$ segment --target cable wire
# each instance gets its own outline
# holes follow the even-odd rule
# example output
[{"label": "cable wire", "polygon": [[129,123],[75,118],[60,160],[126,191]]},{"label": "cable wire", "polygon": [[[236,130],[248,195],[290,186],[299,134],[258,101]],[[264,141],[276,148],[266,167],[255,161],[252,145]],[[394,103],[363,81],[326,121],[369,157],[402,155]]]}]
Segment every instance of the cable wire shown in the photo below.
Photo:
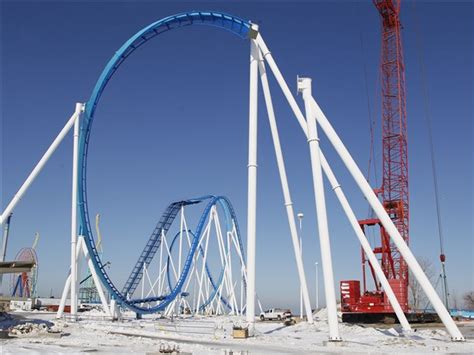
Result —
[{"label": "cable wire", "polygon": [[436,208],[439,243],[440,251],[440,259],[442,266],[443,290],[444,288],[445,304],[447,309],[449,309],[448,305],[449,293],[447,285],[447,280],[445,268],[444,239],[443,235],[441,207],[439,196],[439,189],[437,172],[433,139],[432,124],[432,116],[430,107],[429,94],[425,70],[422,41],[421,35],[418,27],[419,21],[416,10],[415,2],[412,2],[414,17],[415,17],[414,26],[416,41],[416,48],[419,65],[420,77],[422,86],[424,109],[424,116],[428,134],[431,164],[432,173],[435,196],[435,202]]}]

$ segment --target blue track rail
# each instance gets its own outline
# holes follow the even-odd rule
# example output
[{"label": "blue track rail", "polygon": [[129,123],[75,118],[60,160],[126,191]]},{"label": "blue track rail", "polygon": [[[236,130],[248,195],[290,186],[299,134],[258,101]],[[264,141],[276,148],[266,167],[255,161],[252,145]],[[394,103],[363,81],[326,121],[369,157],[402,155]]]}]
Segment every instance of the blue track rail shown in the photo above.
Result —
[{"label": "blue track rail", "polygon": [[[225,269],[224,267],[221,269],[217,284],[214,280],[207,262],[205,264],[205,270],[208,278],[212,287],[212,291],[210,295],[206,301],[201,305],[197,305],[200,311],[204,310],[214,299],[222,283],[224,275]],[[174,288],[171,281],[172,280],[170,272],[170,256],[168,256],[166,264],[167,276],[168,286],[170,290]],[[222,302],[229,310],[233,309],[226,299],[221,295],[220,298]],[[180,234],[180,232],[178,232],[173,239],[170,248],[170,254],[173,249],[175,241],[176,241]],[[204,260],[204,251],[202,247],[203,246],[199,246],[199,253]],[[189,231],[194,239],[196,235],[190,231]],[[243,252],[242,246],[239,251]]]},{"label": "blue track rail", "polygon": [[192,204],[199,203],[195,201],[179,201],[170,204],[161,217],[140,256],[131,273],[122,290],[122,294],[129,295],[133,295],[143,276],[143,265],[149,266],[161,244],[161,236],[167,233],[181,207]]},{"label": "blue track rail", "polygon": [[[180,293],[187,274],[183,272],[171,293],[163,299],[159,305],[146,309],[139,307],[132,301],[127,299],[127,295],[119,291],[108,275],[96,247],[90,221],[87,194],[87,158],[93,119],[101,96],[108,83],[123,62],[138,48],[151,39],[170,30],[195,24],[211,26],[226,30],[243,39],[248,39],[251,32],[251,22],[225,13],[208,11],[191,11],[170,16],[153,23],[138,32],[122,45],[110,60],[101,74],[85,107],[85,118],[81,123],[79,142],[79,174],[78,189],[79,197],[78,206],[80,221],[79,233],[85,237],[85,241],[94,266],[103,285],[118,304],[140,314],[156,312],[163,309]],[[214,202],[223,205],[228,205],[228,213],[235,216],[232,208],[225,197],[212,197],[205,209],[199,225],[195,232],[198,236],[211,208]],[[141,255],[142,262],[146,262],[159,246],[159,237],[155,237],[150,245],[146,246]],[[124,290],[132,291],[141,277],[141,272],[134,269],[130,275]],[[194,239],[191,249],[186,260],[184,270],[189,270],[198,241]],[[167,227],[165,221],[158,229]]]}]

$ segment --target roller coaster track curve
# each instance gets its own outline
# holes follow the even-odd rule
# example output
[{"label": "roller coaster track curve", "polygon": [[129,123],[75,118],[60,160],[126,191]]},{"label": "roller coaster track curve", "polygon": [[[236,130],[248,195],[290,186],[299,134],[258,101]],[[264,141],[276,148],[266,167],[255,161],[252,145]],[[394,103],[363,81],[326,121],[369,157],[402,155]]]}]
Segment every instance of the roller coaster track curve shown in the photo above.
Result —
[{"label": "roller coaster track curve", "polygon": [[[103,285],[119,305],[127,308],[139,314],[152,313],[162,310],[173,300],[170,296],[176,297],[179,293],[187,276],[184,270],[188,270],[192,262],[193,255],[197,247],[198,240],[194,239],[184,267],[183,272],[171,293],[157,306],[146,309],[138,306],[125,295],[117,289],[108,275],[97,250],[91,226],[89,214],[87,194],[87,160],[91,129],[95,112],[101,96],[110,79],[121,65],[137,48],[158,35],[173,29],[195,24],[212,26],[227,30],[243,39],[248,39],[251,32],[251,22],[237,17],[219,12],[205,11],[197,11],[183,13],[167,17],[151,24],[138,32],[122,45],[110,60],[101,74],[85,107],[84,119],[81,124],[79,139],[79,161],[78,208],[80,221],[79,234],[83,236],[94,267]],[[212,205],[216,203],[230,206],[229,210],[235,216],[229,201],[224,197],[213,197],[205,209],[200,222],[195,232],[196,236],[200,235],[204,222],[203,217],[207,218]],[[132,288],[136,283],[136,279],[126,286]],[[239,242],[242,246],[239,233]]]}]

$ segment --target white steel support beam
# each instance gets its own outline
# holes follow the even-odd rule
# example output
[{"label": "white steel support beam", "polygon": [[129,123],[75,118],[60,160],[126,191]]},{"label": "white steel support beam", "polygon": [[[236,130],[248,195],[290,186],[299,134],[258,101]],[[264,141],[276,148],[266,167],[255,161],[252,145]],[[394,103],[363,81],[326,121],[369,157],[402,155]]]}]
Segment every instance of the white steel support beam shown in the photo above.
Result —
[{"label": "white steel support beam", "polygon": [[307,135],[311,158],[311,162],[316,209],[318,229],[321,253],[326,303],[328,313],[329,337],[329,341],[341,341],[338,327],[337,310],[331,252],[329,234],[326,206],[320,155],[319,139],[317,131],[317,126],[311,104],[311,78],[298,78],[298,91],[302,93],[305,104],[307,127]]},{"label": "white steel support beam", "polygon": [[297,267],[304,303],[307,319],[309,323],[313,323],[313,320],[308,289],[306,279],[302,257],[301,246],[299,242],[294,211],[287,176],[286,169],[279,136],[278,129],[275,117],[271,95],[265,66],[260,51],[259,52],[259,65],[260,75],[268,116],[274,147],[279,173],[284,200],[294,251]]},{"label": "white steel support beam", "polygon": [[387,279],[365,235],[362,230],[354,213],[343,191],[325,157],[322,151],[320,151],[320,155],[322,167],[330,183],[331,187],[335,193],[358,239],[377,277],[381,283],[383,288],[402,327],[406,331],[411,331],[411,327],[392,289],[389,284]]},{"label": "white steel support beam", "polygon": [[[72,192],[71,215],[71,286],[70,290],[71,308],[70,313],[73,320],[77,317],[78,299],[78,290],[79,286],[78,281],[78,259],[76,255],[77,233],[77,216],[78,194],[78,171],[79,147],[80,113],[76,118],[74,122],[73,147],[73,158],[72,181]],[[76,112],[82,112],[84,105],[80,103],[76,103]]]},{"label": "white steel support beam", "polygon": [[[250,42],[251,47],[250,62],[250,79],[249,102],[249,141],[248,164],[248,194],[247,227],[247,275],[248,279],[247,290],[247,298],[246,320],[249,325],[249,332],[252,336],[254,332],[255,314],[255,284],[256,240],[256,208],[257,186],[257,135],[258,87],[258,55],[259,51],[255,40],[251,39]],[[255,28],[255,30],[259,30],[254,24]]]},{"label": "white steel support beam", "polygon": [[[144,297],[145,287],[146,269],[146,265],[145,261],[142,265],[142,275],[143,273],[142,280],[141,295],[141,299],[145,298]],[[143,306],[143,302],[139,305]]]},{"label": "white steel support beam", "polygon": [[[261,36],[257,36],[257,40],[259,47],[263,54],[282,90],[300,125],[306,137],[308,136],[307,127],[306,121],[302,113],[286,83],[273,58]],[[331,171],[327,170],[325,165],[330,166],[323,163],[322,159],[322,167],[329,179]],[[390,293],[394,294],[389,285],[385,289],[390,289]],[[394,303],[391,301],[392,307]],[[403,321],[400,322],[403,324]]]},{"label": "white steel support beam", "polygon": [[[3,224],[3,229],[2,248],[0,254],[0,262],[6,261],[5,260],[7,250],[9,235],[10,226],[12,214],[11,214],[7,216],[6,220]],[[0,290],[2,289],[3,279],[3,274],[0,274]]]},{"label": "white steel support beam", "polygon": [[25,193],[37,176],[41,171],[51,156],[55,151],[66,135],[72,127],[77,118],[81,113],[83,109],[83,104],[77,103],[75,111],[58,135],[37,164],[23,184],[13,198],[6,208],[0,216],[0,224],[3,224],[4,220],[12,213],[14,209]]},{"label": "white steel support beam", "polygon": [[164,233],[162,228],[161,235],[161,240],[160,247],[159,266],[158,285],[157,294],[159,295],[163,295],[162,283],[161,281],[164,274],[164,270],[162,270],[163,250],[163,245]]},{"label": "white steel support beam", "polygon": [[306,123],[305,118],[300,109],[288,86],[279,69],[272,55],[260,34],[259,33],[255,41],[256,41],[261,52],[264,58],[268,64],[274,76],[282,90],[286,98],[300,125],[306,134]]},{"label": "white steel support beam", "polygon": [[83,252],[86,262],[91,274],[102,304],[103,310],[108,316],[113,317],[112,311],[109,307],[103,288],[96,270],[88,252],[83,236],[79,236],[78,242],[78,246]]},{"label": "white steel support beam", "polygon": [[384,208],[360,170],[347,149],[322,111],[316,101],[312,97],[311,101],[318,122],[339,155],[360,189],[396,246],[425,293],[435,310],[446,327],[451,336],[453,341],[464,341],[464,338],[443,304],[437,293],[426,276],[413,254],[388,215]]},{"label": "white steel support beam", "polygon": [[[76,259],[77,260],[83,255],[85,259],[95,285],[99,295],[102,305],[103,309],[107,316],[113,316],[107,302],[107,300],[97,273],[95,269],[92,261],[90,258],[83,236],[79,236],[77,241],[75,253]],[[64,312],[64,308],[66,304],[68,294],[70,293],[72,283],[71,282],[72,277],[70,272],[67,279],[65,284],[60,302],[56,318],[62,318]]]},{"label": "white steel support beam", "polygon": [[61,298],[58,310],[56,317],[58,319],[62,318],[64,312],[65,304],[66,306],[67,297],[70,291],[71,279],[71,274],[69,274],[66,281]]},{"label": "white steel support beam", "polygon": [[[2,244],[2,248],[0,256],[0,262],[6,261],[5,260],[8,243],[10,226],[12,214],[8,215],[8,216],[3,224],[3,231]],[[1,274],[0,277],[0,288],[1,286],[1,279],[2,281],[3,274]]]},{"label": "white steel support beam", "polygon": [[[56,318],[58,318],[58,319],[62,317],[64,312],[64,308],[66,304],[68,294],[70,293],[71,279],[71,270],[69,270],[69,274],[65,283],[65,284],[61,298]],[[80,245],[76,245],[76,257],[78,258],[81,251]]]},{"label": "white steel support beam", "polygon": [[199,290],[197,303],[199,307],[199,305],[201,300],[201,295],[203,298],[203,303],[204,301],[204,296],[205,298],[204,292],[205,284],[203,284],[204,277],[205,271],[205,267],[207,259],[209,243],[210,235],[210,231],[212,219],[210,217],[208,224],[204,233],[203,232],[203,237],[206,236],[206,239],[204,253],[202,264],[202,269],[199,280]]}]

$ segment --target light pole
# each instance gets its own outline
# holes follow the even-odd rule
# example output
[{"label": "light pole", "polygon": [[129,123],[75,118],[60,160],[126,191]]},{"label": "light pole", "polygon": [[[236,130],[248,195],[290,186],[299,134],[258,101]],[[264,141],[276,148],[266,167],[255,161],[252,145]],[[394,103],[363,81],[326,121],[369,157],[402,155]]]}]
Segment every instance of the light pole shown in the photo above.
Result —
[{"label": "light pole", "polygon": [[318,278],[318,262],[315,262],[316,276],[316,311],[318,310],[319,306],[319,295]]},{"label": "light pole", "polygon": [[[304,217],[304,214],[302,213],[298,213],[297,215],[299,222],[300,236],[299,240],[300,248],[300,254],[301,260],[303,260],[303,256],[302,241],[302,221]],[[303,319],[303,293],[301,285],[301,282],[300,284],[300,319]]]}]

